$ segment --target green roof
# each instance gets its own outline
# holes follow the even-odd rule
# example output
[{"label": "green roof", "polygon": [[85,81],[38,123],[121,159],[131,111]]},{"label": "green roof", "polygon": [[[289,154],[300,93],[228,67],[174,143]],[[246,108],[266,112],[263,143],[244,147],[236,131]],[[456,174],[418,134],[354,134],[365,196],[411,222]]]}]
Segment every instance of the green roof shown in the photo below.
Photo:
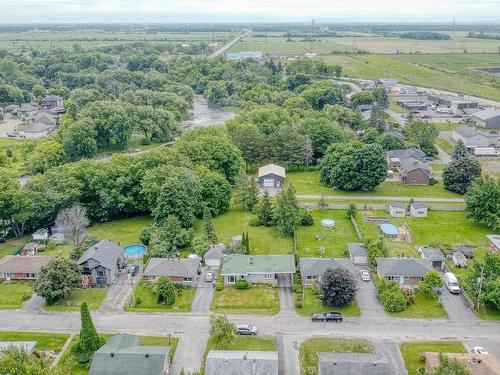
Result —
[{"label": "green roof", "polygon": [[276,273],[295,273],[295,261],[293,255],[253,255],[231,254],[224,257],[220,275],[249,274]]}]

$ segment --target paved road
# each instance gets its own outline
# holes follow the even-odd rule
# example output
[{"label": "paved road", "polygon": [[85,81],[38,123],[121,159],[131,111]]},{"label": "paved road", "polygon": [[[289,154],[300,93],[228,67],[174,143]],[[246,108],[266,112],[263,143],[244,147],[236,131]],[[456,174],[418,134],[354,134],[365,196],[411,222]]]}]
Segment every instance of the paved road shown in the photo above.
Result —
[{"label": "paved road", "polygon": [[444,151],[444,150],[437,146],[436,147],[438,151],[439,158],[439,162],[442,164],[447,164],[451,162],[451,158],[449,154]]},{"label": "paved road", "polygon": [[201,274],[199,280],[195,296],[192,305],[192,311],[202,313],[209,313],[213,298],[215,290],[213,283],[205,281],[205,277],[208,269],[204,269]]},{"label": "paved road", "polygon": [[395,370],[396,374],[401,375],[406,375],[407,373],[403,359],[397,343],[391,340],[383,339],[375,344],[375,351],[380,354],[384,357],[388,359],[392,366]]},{"label": "paved road", "polygon": [[214,57],[218,56],[222,54],[228,50],[235,44],[243,38],[248,35],[251,34],[252,30],[250,30],[245,33],[237,37],[230,42],[226,44],[220,49],[209,55],[209,57]]},{"label": "paved road", "polygon": [[414,197],[384,196],[372,196],[368,195],[364,196],[348,196],[330,195],[308,194],[297,194],[297,198],[302,199],[313,199],[318,200],[322,197],[328,200],[355,201],[397,201],[409,201],[412,199],[415,201],[431,202],[450,203],[464,203],[464,198],[451,198],[429,197],[420,197],[422,198]]},{"label": "paved road", "polygon": [[472,322],[476,322],[480,320],[476,316],[467,305],[462,294],[455,295],[449,292],[447,288],[444,287],[440,296],[443,306],[446,311],[448,315],[448,319],[452,321],[456,321],[465,322],[469,321]]}]

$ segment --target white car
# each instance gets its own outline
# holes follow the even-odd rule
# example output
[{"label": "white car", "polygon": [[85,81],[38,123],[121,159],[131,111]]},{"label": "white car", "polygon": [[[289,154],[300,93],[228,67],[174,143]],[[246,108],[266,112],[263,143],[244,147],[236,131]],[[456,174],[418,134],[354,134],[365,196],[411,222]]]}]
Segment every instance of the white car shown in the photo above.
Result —
[{"label": "white car", "polygon": [[370,275],[368,271],[366,270],[362,270],[361,269],[360,274],[362,281],[370,281]]},{"label": "white car", "polygon": [[207,272],[205,276],[205,281],[208,282],[213,282],[213,281],[215,278],[215,276],[213,272]]},{"label": "white car", "polygon": [[478,346],[472,348],[472,352],[473,354],[477,354],[482,355],[480,354],[485,354],[485,355],[489,353],[482,347]]}]

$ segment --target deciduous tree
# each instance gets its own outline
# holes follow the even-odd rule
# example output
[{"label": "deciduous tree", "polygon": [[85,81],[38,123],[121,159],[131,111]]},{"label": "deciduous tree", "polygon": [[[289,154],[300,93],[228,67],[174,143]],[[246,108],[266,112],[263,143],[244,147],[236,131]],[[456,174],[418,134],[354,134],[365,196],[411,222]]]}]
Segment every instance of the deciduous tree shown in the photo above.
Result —
[{"label": "deciduous tree", "polygon": [[274,213],[274,219],[278,229],[281,233],[290,235],[294,233],[296,227],[300,222],[300,211],[297,199],[295,194],[295,190],[291,184],[286,189],[282,190],[277,197]]},{"label": "deciduous tree", "polygon": [[494,230],[500,230],[500,180],[492,177],[479,177],[471,184],[465,197],[466,206],[465,213],[467,217]]},{"label": "deciduous tree", "polygon": [[478,161],[470,156],[463,142],[460,140],[457,144],[453,153],[451,162],[444,168],[443,175],[443,181],[444,185],[447,189],[464,195],[473,181],[481,175],[481,167]]},{"label": "deciduous tree", "polygon": [[322,276],[319,286],[322,296],[321,298],[324,306],[342,306],[348,304],[354,300],[357,288],[356,285],[356,281],[353,275],[345,269],[340,268],[334,269],[329,268]]},{"label": "deciduous tree", "polygon": [[74,261],[63,258],[57,258],[47,266],[42,268],[34,285],[35,291],[39,296],[43,297],[48,305],[52,305],[59,300],[70,296],[73,291],[73,289],[79,285],[81,278],[81,270],[78,264]]}]

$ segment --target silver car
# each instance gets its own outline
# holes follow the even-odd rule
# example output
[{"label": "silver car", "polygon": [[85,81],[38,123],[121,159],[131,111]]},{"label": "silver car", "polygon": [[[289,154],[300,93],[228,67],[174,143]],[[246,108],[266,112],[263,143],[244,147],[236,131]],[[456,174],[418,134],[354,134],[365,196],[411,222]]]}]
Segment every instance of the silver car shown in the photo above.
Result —
[{"label": "silver car", "polygon": [[215,278],[215,276],[213,272],[207,272],[205,276],[205,281],[208,282],[213,282]]},{"label": "silver car", "polygon": [[257,333],[257,327],[247,324],[240,324],[236,326],[236,334],[239,335],[248,335],[255,336]]}]

